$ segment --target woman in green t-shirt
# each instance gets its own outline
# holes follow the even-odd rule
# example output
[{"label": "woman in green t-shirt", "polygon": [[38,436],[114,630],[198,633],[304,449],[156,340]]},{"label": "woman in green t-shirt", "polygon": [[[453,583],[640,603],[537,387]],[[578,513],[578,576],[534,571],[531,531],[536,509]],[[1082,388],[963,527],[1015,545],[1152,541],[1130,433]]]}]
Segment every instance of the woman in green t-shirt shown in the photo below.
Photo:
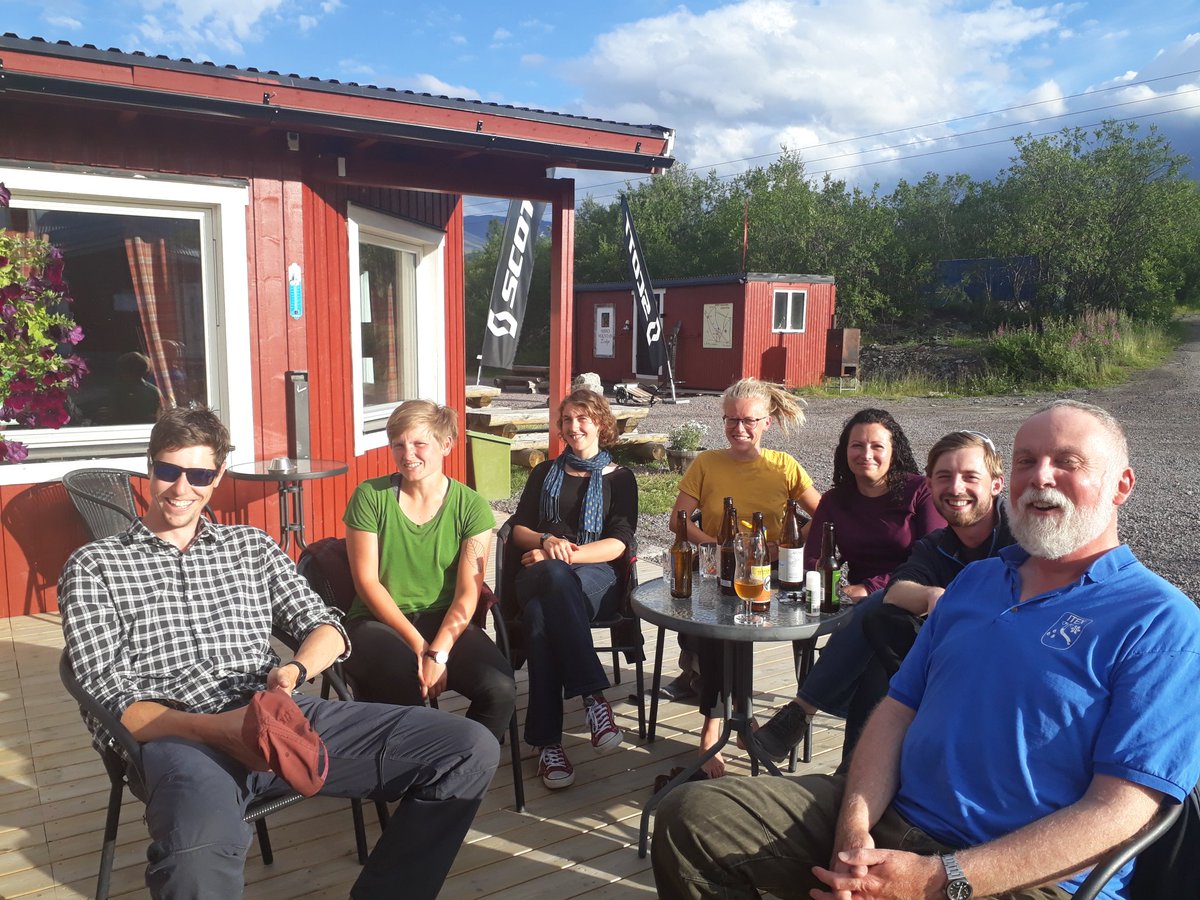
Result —
[{"label": "woman in green t-shirt", "polygon": [[470,488],[444,474],[442,465],[457,436],[457,415],[453,410],[426,400],[411,400],[400,405],[387,420],[387,435],[398,472],[362,482],[353,494],[343,519],[347,527],[347,548],[357,595],[346,622],[353,650],[345,666],[366,701],[416,706],[450,688],[470,700],[467,716],[486,726],[499,739],[507,727],[515,706],[516,690],[511,666],[485,633],[472,623],[482,586],[494,519],[488,503]]}]

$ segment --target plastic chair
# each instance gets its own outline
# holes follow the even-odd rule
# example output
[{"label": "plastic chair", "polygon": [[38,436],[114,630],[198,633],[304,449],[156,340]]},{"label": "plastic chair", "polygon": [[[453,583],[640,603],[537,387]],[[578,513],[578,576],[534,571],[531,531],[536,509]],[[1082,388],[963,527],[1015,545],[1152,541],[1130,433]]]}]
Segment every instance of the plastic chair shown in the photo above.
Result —
[{"label": "plastic chair", "polygon": [[[356,595],[344,538],[324,538],[308,546],[300,556],[297,569],[326,604],[347,613]],[[505,623],[499,612],[499,601],[490,588],[484,585],[472,623],[481,628],[485,626],[490,610],[494,627],[497,647],[511,664],[511,650]],[[515,806],[518,812],[524,812],[525,802],[517,719],[515,709],[509,725],[509,735]],[[327,697],[330,686],[346,697],[366,697],[367,693],[346,674],[340,663],[336,663],[326,671],[321,694]],[[382,825],[387,819],[386,805],[377,800],[376,806]],[[436,699],[431,699],[430,706],[438,709]]]},{"label": "plastic chair", "polygon": [[[609,632],[609,645],[595,647],[597,653],[612,653],[613,684],[621,684],[620,655],[624,654],[627,662],[634,666],[635,672],[639,738],[644,740],[647,736],[644,672],[645,653],[641,622],[632,609],[631,598],[637,583],[637,551],[635,545],[627,548],[621,560],[621,599],[617,611],[609,617],[593,620],[589,626],[594,630],[603,629]],[[520,561],[521,551],[511,542],[512,524],[511,518],[499,530],[497,535],[495,583],[500,587],[500,606],[503,619],[507,624],[512,646],[511,661],[515,670],[524,665],[523,632],[520,626],[520,608],[515,595],[515,578],[521,567]]]},{"label": "plastic chair", "polygon": [[[100,865],[95,896],[96,900],[105,900],[108,896],[124,789],[127,785],[135,796],[144,801],[143,790],[144,778],[141,759],[141,747],[116,716],[85,690],[75,676],[66,649],[60,657],[59,672],[63,685],[83,710],[97,720],[119,745],[107,747],[99,751],[110,781],[110,791],[104,830]],[[273,864],[273,854],[265,818],[271,814],[305,798],[299,793],[291,792],[283,795],[254,802],[246,810],[244,821],[255,825],[264,864]],[[365,860],[365,855],[360,854],[360,861]]]}]

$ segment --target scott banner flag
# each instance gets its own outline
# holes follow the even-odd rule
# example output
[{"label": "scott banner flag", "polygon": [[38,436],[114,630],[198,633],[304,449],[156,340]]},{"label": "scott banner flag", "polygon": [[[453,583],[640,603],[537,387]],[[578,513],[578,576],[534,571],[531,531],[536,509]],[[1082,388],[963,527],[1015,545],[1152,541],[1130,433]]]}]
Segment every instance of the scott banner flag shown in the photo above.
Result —
[{"label": "scott banner flag", "polygon": [[634,303],[637,325],[635,372],[641,375],[658,376],[665,359],[662,325],[657,297],[653,289],[645,258],[626,199],[622,196],[621,201],[623,232],[631,278],[634,285]]},{"label": "scott banner flag", "polygon": [[545,205],[529,201],[513,200],[510,204],[491,295],[482,351],[483,365],[505,369],[512,368],[524,318],[533,266],[536,240]]}]

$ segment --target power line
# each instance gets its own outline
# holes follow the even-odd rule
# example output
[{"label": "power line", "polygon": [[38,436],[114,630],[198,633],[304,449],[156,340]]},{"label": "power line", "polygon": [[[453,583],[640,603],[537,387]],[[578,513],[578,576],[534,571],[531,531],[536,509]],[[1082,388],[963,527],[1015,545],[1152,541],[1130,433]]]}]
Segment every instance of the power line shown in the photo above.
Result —
[{"label": "power line", "polygon": [[[1199,69],[1175,73],[1022,104],[1018,104],[990,111],[966,115],[927,123],[809,145],[793,149],[798,152],[909,132],[924,128],[942,126],[1063,101],[1075,99],[1200,73]],[[996,126],[900,144],[855,151],[856,155],[890,150],[927,143],[956,139],[1003,128],[1013,127],[1013,123],[1004,123]],[[1161,95],[1032,119],[1018,124],[1033,125],[1054,119],[1082,115],[1094,111],[1163,100]],[[692,171],[711,170],[721,166],[732,165],[781,156],[783,152],[775,152],[691,167]],[[639,183],[649,176],[599,183],[589,187],[587,196],[595,200],[618,196],[620,192],[601,194],[592,193],[595,189],[634,182]],[[483,202],[478,208],[486,208],[491,205],[507,204],[507,199]],[[970,149],[975,146],[988,146],[993,142],[951,149]],[[860,163],[841,168],[858,168],[872,163]],[[737,176],[741,171],[717,177],[724,179]],[[900,159],[917,158],[934,153],[906,156]],[[835,157],[823,157],[806,162],[818,162]],[[1190,93],[1200,89],[1193,88],[1183,93]],[[936,153],[952,152],[945,149]]]}]

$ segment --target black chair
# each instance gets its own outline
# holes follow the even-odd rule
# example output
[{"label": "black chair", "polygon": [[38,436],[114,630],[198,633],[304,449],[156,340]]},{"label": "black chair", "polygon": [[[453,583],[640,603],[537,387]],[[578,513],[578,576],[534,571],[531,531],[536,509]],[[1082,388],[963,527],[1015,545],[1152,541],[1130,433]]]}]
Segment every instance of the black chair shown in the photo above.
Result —
[{"label": "black chair", "polygon": [[[595,646],[597,653],[612,653],[613,684],[621,684],[620,654],[635,668],[636,697],[639,739],[647,738],[644,671],[645,653],[641,622],[632,608],[631,599],[637,584],[637,550],[635,545],[627,548],[621,560],[621,600],[616,611],[611,616],[591,621],[592,630],[606,630],[609,634],[608,646]],[[520,622],[520,610],[515,591],[515,578],[521,567],[520,558],[523,552],[511,542],[512,524],[511,518],[499,530],[497,535],[495,583],[499,586],[499,601],[502,618],[507,624],[512,653],[510,660],[516,670],[525,662],[524,632]]]},{"label": "black chair", "polygon": [[[311,544],[302,553],[296,568],[328,606],[348,613],[356,595],[344,538],[325,538]],[[484,628],[490,611],[495,632],[496,644],[503,656],[511,662],[510,644],[497,597],[488,586],[484,585],[473,621],[480,628]],[[517,719],[515,709],[509,725],[509,738],[516,812],[524,812],[525,802]],[[336,663],[326,671],[321,694],[326,698],[331,686],[343,697],[367,697],[345,672],[340,663]],[[382,825],[387,819],[386,805],[377,800],[376,806]],[[434,697],[429,703],[432,708],[439,708]]]},{"label": "black chair", "polygon": [[[99,751],[110,781],[110,789],[95,900],[105,900],[108,896],[123,794],[126,784],[135,796],[144,801],[143,775],[140,745],[115,715],[87,692],[75,677],[66,650],[60,656],[59,671],[63,685],[83,710],[97,720],[119,745],[107,747]],[[304,799],[300,793],[290,792],[282,795],[253,802],[247,810],[243,821],[255,824],[263,862],[269,866],[273,861],[273,854],[265,818],[273,813]],[[360,852],[360,861],[365,860],[365,854]]]},{"label": "black chair", "polygon": [[1122,846],[1114,850],[1108,858],[1095,866],[1074,896],[1076,900],[1094,900],[1108,881],[1131,859],[1135,859],[1133,873],[1128,886],[1129,900],[1173,900],[1200,896],[1200,786],[1196,786],[1183,803],[1165,802],[1149,827]]},{"label": "black chair", "polygon": [[[131,479],[148,480],[146,475],[125,470],[101,468],[89,468],[70,471],[63,476],[62,482],[76,509],[84,521],[93,541],[124,532],[139,515]],[[207,504],[203,514],[211,521],[216,519],[213,512]]]},{"label": "black chair", "polygon": [[73,470],[63,476],[62,482],[75,507],[85,522],[93,541],[123,532],[138,516],[131,480],[137,474],[129,471],[103,468]]}]

